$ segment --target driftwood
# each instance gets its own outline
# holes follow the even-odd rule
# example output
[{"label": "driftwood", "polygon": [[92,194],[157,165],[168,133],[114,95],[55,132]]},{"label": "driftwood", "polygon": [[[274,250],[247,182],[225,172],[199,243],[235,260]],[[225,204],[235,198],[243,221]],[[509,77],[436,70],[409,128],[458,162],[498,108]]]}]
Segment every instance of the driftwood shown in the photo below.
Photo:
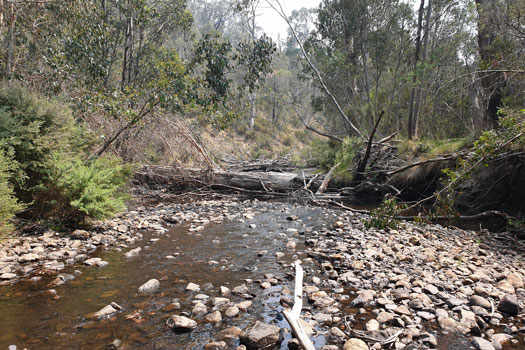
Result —
[{"label": "driftwood", "polygon": [[293,333],[297,338],[301,344],[304,350],[316,350],[311,340],[308,336],[306,332],[303,328],[300,321],[300,314],[302,310],[303,302],[303,290],[302,286],[303,282],[303,275],[304,273],[299,261],[295,261],[296,274],[295,278],[294,299],[294,303],[293,307],[291,311],[286,310],[282,312],[284,316],[290,325]]}]

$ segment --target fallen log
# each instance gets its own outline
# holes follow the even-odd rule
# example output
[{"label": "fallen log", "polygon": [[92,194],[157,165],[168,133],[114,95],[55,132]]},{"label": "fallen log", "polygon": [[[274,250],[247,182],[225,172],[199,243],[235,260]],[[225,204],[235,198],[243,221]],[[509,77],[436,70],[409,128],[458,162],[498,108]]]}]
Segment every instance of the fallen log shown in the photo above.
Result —
[{"label": "fallen log", "polygon": [[310,183],[308,188],[317,189],[321,185],[317,175],[306,176],[291,172],[255,171],[235,171],[187,168],[183,169],[174,167],[152,166],[147,166],[135,173],[134,183],[140,185],[146,185],[153,188],[160,187],[183,190],[192,190],[207,187],[209,188],[228,189],[247,192],[255,191],[267,194],[274,193],[289,193],[304,188],[304,182]]}]

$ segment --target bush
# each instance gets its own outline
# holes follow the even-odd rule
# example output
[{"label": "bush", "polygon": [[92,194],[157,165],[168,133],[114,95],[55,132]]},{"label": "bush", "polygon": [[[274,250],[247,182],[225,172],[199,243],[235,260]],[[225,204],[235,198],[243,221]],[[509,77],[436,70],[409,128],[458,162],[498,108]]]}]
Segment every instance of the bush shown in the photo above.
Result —
[{"label": "bush", "polygon": [[23,209],[23,207],[13,195],[13,190],[8,181],[13,162],[9,157],[5,156],[1,150],[0,152],[0,226],[0,236],[10,231],[12,228],[10,221],[17,212]]},{"label": "bush", "polygon": [[124,208],[125,199],[123,188],[131,172],[131,167],[125,166],[117,159],[105,158],[89,161],[88,156],[94,145],[94,136],[75,121],[69,108],[56,101],[52,101],[40,98],[19,87],[10,88],[2,87],[0,91],[0,150],[12,155],[11,174],[9,180],[18,199],[29,206],[29,213],[35,217],[61,221],[61,224],[75,224],[89,217],[100,219],[113,215]]},{"label": "bush", "polygon": [[76,223],[82,221],[87,217],[98,219],[105,219],[125,209],[125,201],[128,197],[124,189],[131,173],[132,167],[128,165],[124,165],[116,158],[105,157],[96,159],[90,162],[83,161],[77,156],[72,157],[62,153],[54,153],[47,162],[48,173],[43,183],[36,192],[36,204],[46,212],[48,216],[58,219],[62,222],[66,221]]}]

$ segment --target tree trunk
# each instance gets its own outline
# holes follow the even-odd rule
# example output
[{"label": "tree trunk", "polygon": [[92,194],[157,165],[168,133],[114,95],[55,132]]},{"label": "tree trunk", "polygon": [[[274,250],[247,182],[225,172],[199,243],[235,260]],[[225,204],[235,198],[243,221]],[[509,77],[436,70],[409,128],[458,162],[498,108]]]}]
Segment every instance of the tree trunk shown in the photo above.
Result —
[{"label": "tree trunk", "polygon": [[423,15],[425,0],[421,0],[418,15],[418,24],[416,42],[415,54],[414,58],[413,77],[413,85],[411,93],[410,102],[410,106],[408,122],[408,137],[411,141],[415,135],[415,109],[417,89],[416,85],[418,80],[417,71],[417,66],[419,61],[421,48],[421,35],[422,29]]},{"label": "tree trunk", "polygon": [[[417,138],[419,133],[418,130],[420,109],[423,102],[423,83],[426,79],[426,68],[423,72],[423,75],[417,91],[416,102],[414,114],[414,137]],[[432,9],[432,2],[433,1],[429,0],[427,7],[426,20],[424,32],[425,32],[423,42],[423,49],[421,55],[421,62],[425,64],[427,54],[429,37],[430,35],[430,25]]]},{"label": "tree trunk", "polygon": [[[478,16],[478,43],[482,70],[498,69],[499,59],[501,52],[494,46],[497,39],[497,26],[496,22],[499,18],[498,14],[496,1],[490,0],[476,0]],[[485,109],[486,123],[486,127],[492,128],[497,126],[498,118],[498,109],[502,106],[503,90],[505,83],[505,77],[503,72],[482,73],[480,75],[484,98],[486,105]]]},{"label": "tree trunk", "polygon": [[256,94],[257,93],[253,92],[249,94],[250,110],[250,116],[249,125],[250,129],[253,129],[255,125],[256,111]]}]

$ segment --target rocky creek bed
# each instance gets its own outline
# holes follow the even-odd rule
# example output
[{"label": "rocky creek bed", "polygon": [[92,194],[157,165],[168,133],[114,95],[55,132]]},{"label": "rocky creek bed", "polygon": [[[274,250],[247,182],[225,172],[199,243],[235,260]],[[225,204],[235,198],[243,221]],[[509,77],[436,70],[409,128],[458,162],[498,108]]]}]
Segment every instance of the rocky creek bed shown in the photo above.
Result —
[{"label": "rocky creek bed", "polygon": [[210,200],[184,204],[161,203],[155,206],[139,207],[88,231],[78,230],[66,237],[51,231],[5,240],[0,249],[0,348],[21,349],[227,349],[298,348],[281,311],[293,303],[293,261],[300,259],[305,270],[304,290],[306,299],[302,314],[317,349],[488,349],[525,349],[522,307],[525,299],[523,244],[506,233],[496,234],[405,223],[397,230],[382,231],[365,228],[363,215],[330,209],[277,202]]}]

